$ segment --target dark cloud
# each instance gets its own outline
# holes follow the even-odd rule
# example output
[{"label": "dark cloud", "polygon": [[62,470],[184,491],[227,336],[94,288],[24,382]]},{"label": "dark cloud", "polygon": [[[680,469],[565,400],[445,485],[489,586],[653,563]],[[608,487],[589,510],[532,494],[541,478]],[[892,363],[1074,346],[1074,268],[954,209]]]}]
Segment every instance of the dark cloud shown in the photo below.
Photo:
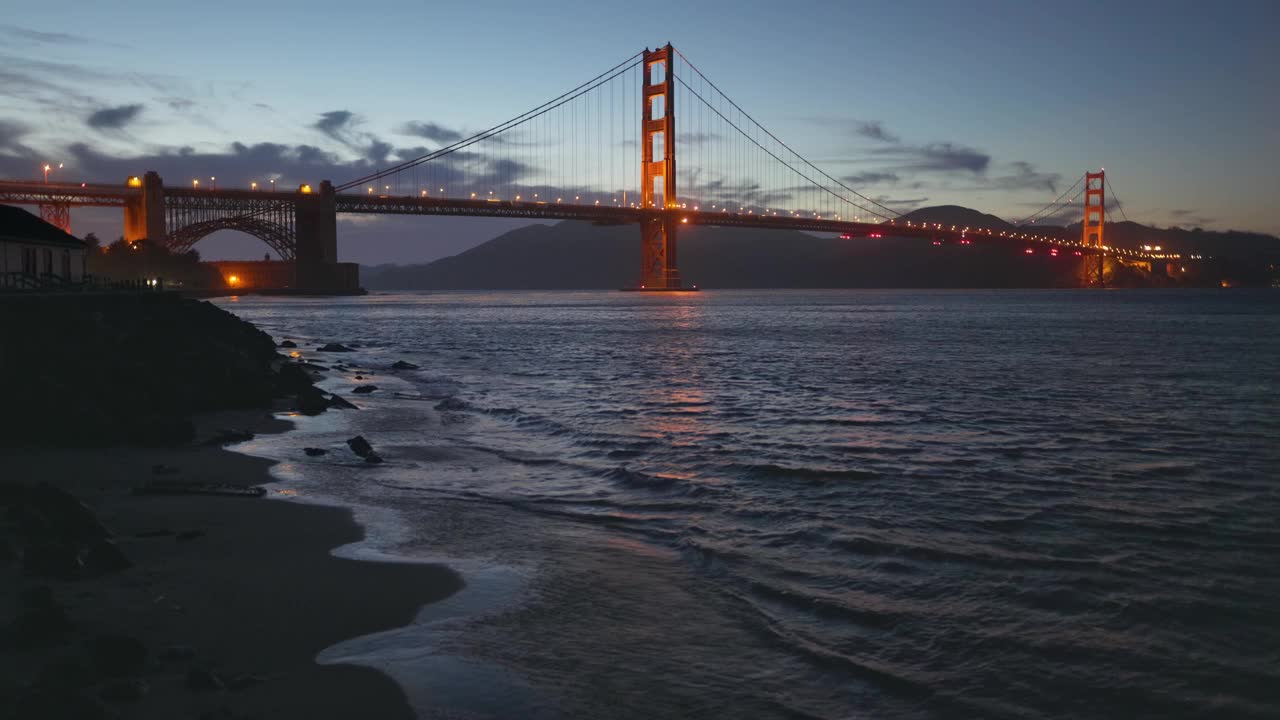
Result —
[{"label": "dark cloud", "polygon": [[118,130],[133,122],[143,110],[143,106],[139,104],[132,104],[115,107],[104,108],[91,113],[85,122],[92,128],[103,130]]},{"label": "dark cloud", "polygon": [[880,142],[893,143],[900,143],[900,138],[886,130],[881,121],[859,121],[854,123],[853,132],[857,135]]},{"label": "dark cloud", "polygon": [[182,112],[190,110],[198,104],[191,99],[178,97],[167,97],[161,99],[169,108],[175,111]]},{"label": "dark cloud", "polygon": [[447,144],[459,141],[463,138],[462,132],[431,122],[407,122],[398,130],[402,134],[424,138],[440,144]]},{"label": "dark cloud", "polygon": [[1062,176],[1058,173],[1044,173],[1037,171],[1033,165],[1024,161],[1016,161],[1009,164],[1014,173],[990,178],[988,185],[997,189],[1013,191],[1022,190],[1034,190],[1049,193],[1057,193]]},{"label": "dark cloud", "polygon": [[5,24],[0,26],[0,34],[15,38],[43,44],[85,44],[91,42],[89,39],[70,34],[58,32],[47,32]]},{"label": "dark cloud", "polygon": [[15,121],[0,118],[0,152],[18,152],[22,154],[27,154],[27,148],[21,144],[20,140],[30,132],[30,128],[25,124]]},{"label": "dark cloud", "polygon": [[319,118],[311,127],[344,144],[351,144],[350,133],[359,120],[355,114],[347,110],[335,110],[322,113]]},{"label": "dark cloud", "polygon": [[888,172],[869,171],[841,177],[841,181],[847,184],[856,186],[898,182],[900,178],[896,173]]},{"label": "dark cloud", "polygon": [[1197,210],[1181,208],[1170,210],[1169,214],[1173,220],[1173,225],[1188,224],[1194,227],[1200,227],[1211,224],[1215,222],[1214,218],[1204,216]]},{"label": "dark cloud", "polygon": [[917,146],[900,144],[890,147],[872,149],[872,154],[895,163],[894,170],[921,172],[967,172],[975,174],[982,174],[987,170],[991,162],[991,155],[972,148],[948,142],[940,142]]}]

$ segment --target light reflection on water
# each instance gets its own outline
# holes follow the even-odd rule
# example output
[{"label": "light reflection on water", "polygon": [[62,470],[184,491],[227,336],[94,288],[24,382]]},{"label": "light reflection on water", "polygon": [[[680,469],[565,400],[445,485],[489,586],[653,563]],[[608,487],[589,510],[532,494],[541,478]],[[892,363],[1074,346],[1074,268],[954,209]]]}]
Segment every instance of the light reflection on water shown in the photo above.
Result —
[{"label": "light reflection on water", "polygon": [[[302,422],[302,433],[267,441],[264,452],[296,461],[302,444],[328,446],[332,456],[286,467],[298,491],[395,511],[400,530],[371,533],[386,552],[449,557],[528,573],[515,595],[450,633],[397,636],[482,668],[504,668],[520,679],[518,696],[541,713],[609,717],[1088,716],[1266,715],[1280,704],[1274,649],[1280,645],[1276,480],[1280,464],[1280,301],[1275,293],[1121,292],[715,292],[670,297],[617,293],[461,293],[334,299],[243,298],[231,309],[279,337],[360,344],[349,360],[389,391],[355,400],[366,410]],[[344,439],[357,432],[369,437],[389,461],[377,469],[346,461]],[[392,672],[410,687],[427,687],[428,668]],[[385,369],[398,358],[424,369],[395,375]],[[338,373],[327,382],[344,392],[357,381]]]}]

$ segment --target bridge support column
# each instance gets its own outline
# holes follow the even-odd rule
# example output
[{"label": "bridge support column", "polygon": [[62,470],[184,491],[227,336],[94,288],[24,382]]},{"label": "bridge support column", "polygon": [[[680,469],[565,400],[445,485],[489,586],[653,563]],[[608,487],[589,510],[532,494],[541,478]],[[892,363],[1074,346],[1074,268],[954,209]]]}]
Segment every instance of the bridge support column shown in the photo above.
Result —
[{"label": "bridge support column", "polygon": [[296,281],[299,289],[307,291],[328,292],[338,290],[336,246],[336,192],[330,181],[326,180],[320,183],[318,192],[313,192],[310,185],[304,185],[299,188],[299,195],[295,204],[296,261]]},{"label": "bridge support column", "polygon": [[[680,290],[682,285],[678,268],[676,211],[678,204],[676,185],[674,105],[675,89],[672,68],[674,49],[669,44],[660,49],[645,52],[643,62],[641,141],[641,207],[660,211],[641,221],[642,258],[640,283],[636,290]],[[661,198],[656,186],[660,179],[662,183]]]},{"label": "bridge support column", "polygon": [[156,171],[149,171],[142,178],[132,177],[127,181],[128,187],[141,187],[141,194],[126,200],[124,208],[124,227],[123,237],[127,244],[146,239],[158,244],[165,243],[167,235],[165,217],[164,193],[162,180]]},{"label": "bridge support column", "polygon": [[1105,287],[1105,253],[1104,248],[1105,204],[1105,169],[1097,173],[1086,173],[1084,212],[1082,227],[1082,242],[1084,246],[1095,249],[1095,254],[1084,258],[1084,273],[1086,285]]}]

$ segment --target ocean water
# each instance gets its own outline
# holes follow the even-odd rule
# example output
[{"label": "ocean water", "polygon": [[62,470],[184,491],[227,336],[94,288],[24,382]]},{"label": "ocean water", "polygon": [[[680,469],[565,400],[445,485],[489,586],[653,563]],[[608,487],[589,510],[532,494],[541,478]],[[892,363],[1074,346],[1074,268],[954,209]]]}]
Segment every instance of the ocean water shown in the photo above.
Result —
[{"label": "ocean water", "polygon": [[[1277,717],[1280,697],[1280,293],[1264,291],[710,291],[652,296],[617,292],[384,294],[358,298],[231,298],[218,303],[280,338],[295,339],[308,360],[357,368],[331,372],[324,386],[343,394],[370,382],[378,391],[350,397],[363,409],[299,419],[297,432],[253,441],[244,450],[279,459],[279,490],[295,497],[351,505],[370,533],[365,543],[340,551],[361,557],[446,562],[463,573],[468,589],[423,613],[413,625],[331,647],[320,659],[378,666],[400,681],[422,717],[823,718]],[[360,463],[342,442],[359,432],[388,460],[378,467]],[[350,355],[312,352],[328,340],[360,346]],[[421,365],[417,372],[388,370],[400,358]],[[311,444],[332,450],[318,459],[300,452]]]}]

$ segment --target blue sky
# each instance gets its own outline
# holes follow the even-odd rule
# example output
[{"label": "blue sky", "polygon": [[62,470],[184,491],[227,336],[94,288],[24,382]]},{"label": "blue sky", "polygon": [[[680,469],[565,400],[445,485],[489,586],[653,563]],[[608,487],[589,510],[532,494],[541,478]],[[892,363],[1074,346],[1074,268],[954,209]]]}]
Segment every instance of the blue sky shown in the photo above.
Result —
[{"label": "blue sky", "polygon": [[[1280,232],[1274,198],[1280,195],[1280,81],[1280,52],[1273,36],[1280,25],[1280,2],[955,2],[943,0],[884,2],[705,2],[644,6],[611,2],[477,3],[169,2],[29,4],[0,22],[0,175],[33,176],[40,161],[67,162],[63,180],[114,181],[155,166],[171,182],[217,173],[227,185],[284,172],[283,183],[310,181],[260,155],[231,152],[232,143],[315,147],[332,157],[337,181],[354,152],[315,126],[322,114],[346,110],[361,133],[400,147],[422,142],[400,132],[406,122],[428,122],[459,131],[478,130],[543,102],[641,49],[671,42],[766,126],[836,176],[877,172],[895,177],[858,188],[885,201],[916,200],[925,205],[955,203],[1014,219],[1054,197],[1043,186],[998,181],[1028,173],[1069,183],[1085,170],[1105,166],[1131,218],[1151,223]],[[340,231],[342,258],[366,262],[423,260],[454,252],[512,226],[510,221],[405,218],[346,222]],[[988,159],[985,165],[914,170],[872,153],[882,143],[864,130],[874,123],[904,152],[947,145]],[[257,255],[263,247],[249,239],[220,238],[199,246],[208,255]],[[118,236],[117,217],[80,210],[75,228]]]}]

